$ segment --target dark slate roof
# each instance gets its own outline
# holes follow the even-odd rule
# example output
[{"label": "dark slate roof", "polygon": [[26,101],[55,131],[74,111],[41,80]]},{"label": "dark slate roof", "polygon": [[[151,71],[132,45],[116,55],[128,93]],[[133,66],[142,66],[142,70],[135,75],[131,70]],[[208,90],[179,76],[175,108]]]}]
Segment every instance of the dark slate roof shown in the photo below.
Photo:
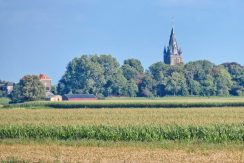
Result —
[{"label": "dark slate roof", "polygon": [[71,98],[96,98],[96,96],[92,94],[66,94],[63,96],[70,99]]},{"label": "dark slate roof", "polygon": [[9,82],[8,81],[7,86],[13,86],[15,84],[13,82]]}]

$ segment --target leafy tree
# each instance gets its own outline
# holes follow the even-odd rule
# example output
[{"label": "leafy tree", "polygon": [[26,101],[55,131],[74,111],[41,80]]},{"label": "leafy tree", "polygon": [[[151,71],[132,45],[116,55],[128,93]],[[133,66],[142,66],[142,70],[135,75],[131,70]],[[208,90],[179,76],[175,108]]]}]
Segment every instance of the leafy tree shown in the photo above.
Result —
[{"label": "leafy tree", "polygon": [[162,62],[158,62],[154,64],[149,67],[149,73],[152,77],[154,81],[155,80],[156,85],[155,87],[155,91],[154,91],[157,96],[162,96],[166,95],[165,87],[168,80],[168,78],[170,75],[170,65],[168,65]]},{"label": "leafy tree", "polygon": [[137,72],[142,74],[144,71],[144,69],[141,63],[138,59],[128,59],[124,61],[124,65],[128,65],[136,70]]},{"label": "leafy tree", "polygon": [[11,95],[12,102],[17,102],[32,101],[41,100],[45,98],[45,90],[44,86],[40,81],[38,77],[39,76],[33,75],[27,75],[20,79],[20,80],[18,84],[16,85],[15,86]]},{"label": "leafy tree", "polygon": [[230,94],[236,96],[244,96],[244,87],[239,85],[233,85],[230,91]]},{"label": "leafy tree", "polygon": [[233,83],[232,87],[230,91],[231,94],[234,95],[240,96],[244,95],[244,67],[237,63],[233,62],[231,63],[223,63],[222,66],[224,66],[224,67],[229,73],[231,77]]},{"label": "leafy tree", "polygon": [[60,94],[75,93],[89,93],[97,95],[101,94],[105,96],[116,95],[123,95],[126,85],[126,80],[123,75],[117,60],[110,55],[103,55],[99,56],[95,55],[84,55],[79,58],[75,58],[68,64],[66,72],[62,78],[59,82],[57,90]]},{"label": "leafy tree", "polygon": [[187,65],[187,67],[185,67],[185,76],[187,85],[188,91],[191,96],[195,95],[199,95],[201,91],[201,86],[199,82],[195,80],[194,79],[194,74],[193,70],[195,69],[192,69],[191,65]]},{"label": "leafy tree", "polygon": [[67,69],[64,75],[60,81],[59,82],[58,87],[57,89],[60,94],[75,93],[89,93],[97,95],[97,94],[101,92],[101,88],[105,83],[103,67],[95,60],[92,59],[93,56],[90,56],[84,55],[79,58],[75,58],[68,64]]},{"label": "leafy tree", "polygon": [[216,95],[216,90],[214,82],[214,80],[213,76],[209,74],[209,75],[204,76],[204,78],[198,82],[201,84],[201,90],[200,95],[203,96],[212,96]]},{"label": "leafy tree", "polygon": [[138,71],[129,65],[126,64],[122,66],[122,69],[124,77],[128,80],[134,79],[134,81],[139,73],[138,72]]},{"label": "leafy tree", "polygon": [[214,81],[216,88],[216,95],[221,96],[225,96],[229,95],[229,91],[230,91],[233,84],[232,79],[231,81],[231,77],[230,75],[226,69],[223,68],[225,67],[220,66],[213,68],[213,75],[215,79]]},{"label": "leafy tree", "polygon": [[140,84],[138,85],[139,91],[138,95],[144,97],[152,97],[156,95],[155,88],[156,90],[156,82],[149,73],[146,73],[143,77]]},{"label": "leafy tree", "polygon": [[200,95],[201,90],[201,86],[199,82],[195,80],[188,80],[188,84],[189,82],[188,86],[188,90],[191,96],[192,95]]},{"label": "leafy tree", "polygon": [[51,88],[51,92],[55,95],[59,94],[57,93],[57,89],[56,86],[52,85]]},{"label": "leafy tree", "polygon": [[11,93],[10,98],[11,96],[11,101],[14,103],[24,102],[24,97],[22,92],[21,91],[20,84],[19,83],[15,85],[13,91]]},{"label": "leafy tree", "polygon": [[128,80],[134,79],[138,84],[140,81],[141,75],[143,75],[144,71],[144,69],[140,61],[136,59],[128,59],[124,61],[124,63],[121,68],[123,72],[124,77]]},{"label": "leafy tree", "polygon": [[186,79],[185,79],[184,75],[177,72],[173,72],[171,77],[168,78],[168,81],[166,85],[165,90],[166,90],[168,94],[176,96],[174,95],[180,95],[185,96],[183,95],[188,95],[187,87],[186,83]]},{"label": "leafy tree", "polygon": [[8,96],[7,87],[6,87],[8,82],[4,81],[1,81],[0,79],[0,98],[3,97],[7,97]]},{"label": "leafy tree", "polygon": [[170,74],[168,73],[170,68],[170,65],[168,65],[162,62],[158,62],[154,64],[149,67],[149,72],[156,81],[160,81],[164,80],[164,78],[165,76],[169,76]]},{"label": "leafy tree", "polygon": [[137,95],[138,89],[137,85],[135,81],[136,80],[132,80],[132,79],[128,81],[127,84],[127,88],[125,94],[126,96],[135,97]]},{"label": "leafy tree", "polygon": [[101,55],[98,57],[99,56],[94,56],[97,60],[99,64],[103,67],[105,82],[104,86],[101,89],[103,90],[102,93],[104,96],[117,95],[123,95],[124,93],[124,89],[126,86],[126,82],[127,82],[124,76],[123,75],[122,71],[120,68],[120,66],[117,60],[110,55]]},{"label": "leafy tree", "polygon": [[[214,79],[212,75],[212,69],[213,69],[215,65],[212,63],[206,60],[199,60],[201,61],[190,62],[185,65],[184,69],[187,81],[188,89],[191,95],[195,95],[208,96],[215,95],[215,90]],[[200,89],[199,87],[200,85]]]}]

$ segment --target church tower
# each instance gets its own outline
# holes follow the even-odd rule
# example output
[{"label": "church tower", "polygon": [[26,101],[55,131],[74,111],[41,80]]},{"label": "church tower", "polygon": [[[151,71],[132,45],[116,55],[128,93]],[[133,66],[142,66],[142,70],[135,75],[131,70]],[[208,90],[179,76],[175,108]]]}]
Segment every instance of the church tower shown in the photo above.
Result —
[{"label": "church tower", "polygon": [[164,63],[166,64],[175,65],[179,64],[183,64],[182,52],[180,48],[179,48],[176,40],[176,36],[174,30],[174,26],[171,31],[171,33],[168,47],[166,48],[165,46],[164,51]]}]

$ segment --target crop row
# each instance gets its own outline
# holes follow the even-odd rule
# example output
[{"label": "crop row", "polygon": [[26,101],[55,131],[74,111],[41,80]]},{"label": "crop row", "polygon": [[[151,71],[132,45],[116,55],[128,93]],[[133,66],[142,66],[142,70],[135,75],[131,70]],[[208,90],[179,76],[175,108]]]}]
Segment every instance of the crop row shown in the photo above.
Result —
[{"label": "crop row", "polygon": [[244,142],[244,124],[239,124],[237,125],[225,125],[201,126],[176,126],[158,127],[136,126],[128,126],[124,127],[118,126],[106,126],[102,125],[98,126],[59,126],[37,125],[14,125],[0,126],[0,139],[11,138],[43,139],[48,138],[60,140],[72,140],[89,139],[119,141],[150,141],[173,140],[184,140],[189,141],[194,140],[198,140],[206,142],[223,143],[221,142],[239,141]]},{"label": "crop row", "polygon": [[6,105],[5,108],[13,108],[17,107],[30,108],[37,108],[41,107],[46,108],[183,108],[204,107],[244,107],[244,100],[243,102],[237,101],[239,102],[230,102],[226,101],[220,102],[183,102],[185,101],[178,102],[152,101],[148,101],[144,100],[146,101],[118,101],[114,102],[110,101],[96,101],[86,102],[88,101],[80,102],[46,102],[42,101],[38,102],[29,102],[18,104]]}]

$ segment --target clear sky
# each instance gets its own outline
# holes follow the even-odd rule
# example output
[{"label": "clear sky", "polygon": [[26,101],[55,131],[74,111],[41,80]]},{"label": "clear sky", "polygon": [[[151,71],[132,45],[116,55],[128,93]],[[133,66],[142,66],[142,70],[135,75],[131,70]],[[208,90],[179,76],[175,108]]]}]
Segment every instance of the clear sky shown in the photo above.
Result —
[{"label": "clear sky", "polygon": [[163,61],[163,48],[168,42],[172,25],[171,21],[171,17],[175,17],[175,30],[178,43],[182,48],[184,60],[186,62],[204,59],[209,60],[217,64],[234,61],[244,65],[244,0],[0,0],[0,79],[17,82],[23,75],[44,73],[49,75],[56,84],[63,74],[69,61],[83,54],[111,54],[122,64],[124,59],[131,58],[135,58],[140,59],[145,68],[158,61]]}]

